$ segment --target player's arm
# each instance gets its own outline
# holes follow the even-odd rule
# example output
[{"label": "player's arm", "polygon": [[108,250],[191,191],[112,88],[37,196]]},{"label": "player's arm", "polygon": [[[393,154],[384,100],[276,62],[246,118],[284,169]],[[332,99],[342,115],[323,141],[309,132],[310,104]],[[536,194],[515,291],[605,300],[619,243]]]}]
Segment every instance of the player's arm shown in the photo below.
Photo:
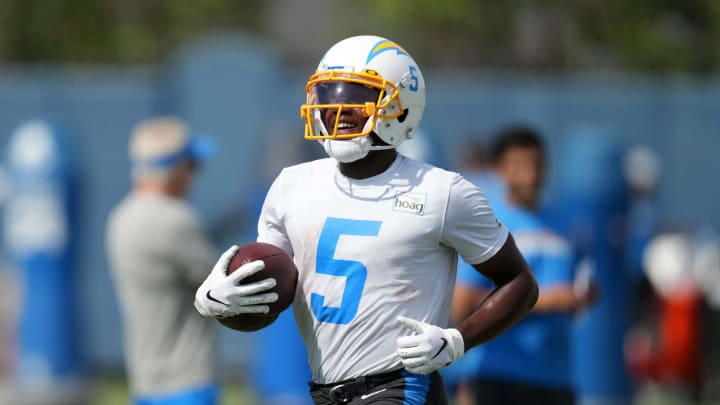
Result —
[{"label": "player's arm", "polygon": [[480,264],[472,265],[475,269],[493,282],[496,287],[485,297],[477,308],[456,327],[463,339],[465,351],[498,335],[507,329],[520,319],[532,309],[538,299],[538,286],[525,260],[515,244],[513,237],[509,234],[502,248],[491,258]]},{"label": "player's arm", "polygon": [[[596,300],[598,293],[596,286],[594,284],[589,286],[587,290],[580,292],[572,285],[561,284],[545,288],[540,288],[538,298],[531,312],[542,313],[574,313],[580,311],[589,306]],[[465,284],[458,284],[456,287],[451,308],[451,318],[454,324],[458,324],[465,320],[485,299],[492,290]]]},{"label": "player's arm", "polygon": [[481,303],[492,290],[494,286],[471,265],[463,261],[458,264],[456,284],[450,309],[450,315],[451,325],[456,326],[466,319]]},{"label": "player's arm", "polygon": [[[427,374],[446,366],[463,356],[465,351],[496,336],[508,328],[531,310],[537,299],[538,291],[537,284],[524,259],[516,247],[512,236],[508,234],[504,244],[495,255],[481,264],[473,265],[474,268],[493,282],[496,288],[482,300],[479,306],[455,328],[444,328],[401,316],[397,319],[406,327],[414,331],[414,335],[402,336],[397,339],[398,354],[406,370],[414,373]],[[473,297],[466,297],[471,302]]]},{"label": "player's arm", "polygon": [[462,321],[457,329],[433,325],[419,320],[397,317],[401,324],[412,331],[413,335],[401,335],[397,340],[397,352],[405,369],[411,372],[427,374],[446,366],[463,356],[465,350],[490,339],[509,327],[529,311],[537,299],[537,283],[507,229],[497,220],[487,199],[481,191],[459,175],[454,180],[449,192],[440,244],[451,246],[468,262],[480,263],[473,267],[492,281],[496,287],[493,291],[468,318]]},{"label": "player's arm", "polygon": [[562,284],[541,289],[536,305],[533,309],[533,312],[549,313],[554,312],[575,313],[593,304],[599,295],[597,287],[594,283],[590,283],[585,289],[579,290],[575,284]]},{"label": "player's arm", "polygon": [[455,288],[451,306],[451,314],[450,318],[453,325],[458,325],[468,317],[482,302],[492,290],[491,288],[479,287],[465,283],[458,282]]},{"label": "player's arm", "polygon": [[546,274],[551,276],[552,280],[546,280],[540,291],[540,295],[534,309],[535,312],[544,313],[578,313],[594,303],[599,294],[598,289],[592,278],[592,267],[584,266],[578,269],[575,264],[568,244],[561,240],[562,243],[554,245],[560,249],[551,249],[542,260],[542,265],[547,266],[543,269]]},{"label": "player's arm", "polygon": [[[538,299],[531,312],[539,313],[577,313],[594,303],[598,296],[598,290],[592,279],[592,272],[589,268],[576,273],[574,259],[570,246],[566,241],[549,232],[544,232],[540,235],[550,243],[543,244],[546,248],[542,253],[542,260],[534,261],[536,267],[532,269],[535,274],[542,274],[544,282],[539,289]],[[487,285],[487,279],[479,275],[467,263],[458,268],[458,282],[453,299],[451,318],[456,325],[463,320],[479,306],[491,290],[492,285]]]}]

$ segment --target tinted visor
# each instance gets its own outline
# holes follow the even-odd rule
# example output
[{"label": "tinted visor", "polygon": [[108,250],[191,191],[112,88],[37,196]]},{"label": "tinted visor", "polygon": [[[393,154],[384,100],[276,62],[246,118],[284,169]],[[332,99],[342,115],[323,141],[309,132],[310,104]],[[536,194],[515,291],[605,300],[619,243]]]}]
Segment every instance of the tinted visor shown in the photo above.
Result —
[{"label": "tinted visor", "polygon": [[357,83],[340,81],[335,81],[331,82],[323,82],[314,84],[311,90],[311,99],[315,105],[336,104],[364,104],[367,102],[377,103],[380,95],[380,89]]}]

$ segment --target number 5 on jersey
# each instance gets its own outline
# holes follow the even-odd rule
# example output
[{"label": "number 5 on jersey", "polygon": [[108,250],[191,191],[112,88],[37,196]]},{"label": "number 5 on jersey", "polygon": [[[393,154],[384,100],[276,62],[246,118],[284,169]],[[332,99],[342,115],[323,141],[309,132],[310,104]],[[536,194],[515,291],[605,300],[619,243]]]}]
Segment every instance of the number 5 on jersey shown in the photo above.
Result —
[{"label": "number 5 on jersey", "polygon": [[325,306],[325,296],[317,293],[311,293],[311,308],[317,320],[321,322],[340,324],[348,324],[356,316],[367,276],[367,270],[364,264],[358,261],[335,259],[335,252],[341,235],[368,236],[377,236],[382,222],[362,220],[344,219],[328,217],[324,225],[319,238],[316,259],[316,273],[346,278],[345,288],[342,294],[341,307],[333,307]]}]

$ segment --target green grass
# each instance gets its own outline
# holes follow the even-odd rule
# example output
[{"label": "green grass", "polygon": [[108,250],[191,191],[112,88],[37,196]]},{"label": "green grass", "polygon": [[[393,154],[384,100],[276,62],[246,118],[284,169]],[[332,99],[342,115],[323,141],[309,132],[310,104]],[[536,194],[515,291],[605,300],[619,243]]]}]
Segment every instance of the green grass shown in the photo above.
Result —
[{"label": "green grass", "polygon": [[[126,380],[124,378],[116,376],[104,376],[93,382],[93,395],[91,405],[128,405],[130,397]],[[222,396],[221,405],[259,405],[258,401],[241,381],[232,381],[222,384]]]}]

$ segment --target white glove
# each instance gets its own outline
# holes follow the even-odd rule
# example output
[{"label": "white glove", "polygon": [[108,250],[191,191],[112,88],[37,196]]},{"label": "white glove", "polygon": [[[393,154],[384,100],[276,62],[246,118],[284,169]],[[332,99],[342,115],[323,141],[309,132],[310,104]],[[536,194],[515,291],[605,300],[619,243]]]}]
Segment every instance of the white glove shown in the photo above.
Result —
[{"label": "white glove", "polygon": [[241,314],[266,314],[269,310],[269,306],[264,304],[272,303],[278,300],[278,294],[273,292],[258,294],[272,288],[276,285],[276,280],[271,278],[248,284],[238,285],[241,280],[263,269],[265,265],[262,260],[258,260],[244,264],[228,276],[227,269],[232,258],[238,250],[238,246],[233,246],[222,254],[209,275],[197,290],[194,303],[197,310],[203,317],[224,318]]},{"label": "white glove", "polygon": [[399,315],[397,320],[418,334],[407,336],[402,336],[397,339],[397,352],[406,370],[412,373],[423,374],[428,374],[447,366],[464,355],[464,341],[459,331],[455,329],[445,329]]}]

